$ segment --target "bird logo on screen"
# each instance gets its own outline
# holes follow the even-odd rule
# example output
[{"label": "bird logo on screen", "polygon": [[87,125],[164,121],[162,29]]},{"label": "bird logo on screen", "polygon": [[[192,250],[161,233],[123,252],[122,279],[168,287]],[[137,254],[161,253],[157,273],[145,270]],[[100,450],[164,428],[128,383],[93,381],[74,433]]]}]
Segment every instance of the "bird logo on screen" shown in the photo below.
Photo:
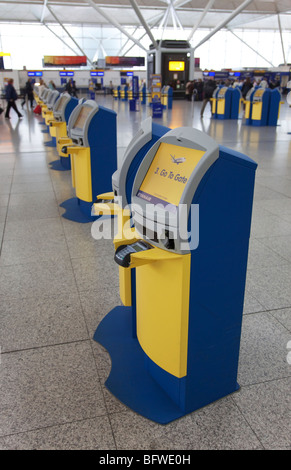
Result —
[{"label": "bird logo on screen", "polygon": [[182,157],[180,158],[174,158],[176,157],[170,154],[172,159],[173,163],[176,163],[177,165],[186,161],[186,158]]}]

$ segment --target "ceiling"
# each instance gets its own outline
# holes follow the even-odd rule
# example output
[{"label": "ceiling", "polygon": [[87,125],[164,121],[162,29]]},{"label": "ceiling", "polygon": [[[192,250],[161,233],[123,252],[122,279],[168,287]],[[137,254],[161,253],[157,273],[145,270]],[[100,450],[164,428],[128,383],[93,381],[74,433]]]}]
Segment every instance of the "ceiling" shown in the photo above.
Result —
[{"label": "ceiling", "polygon": [[[135,32],[132,28],[138,28],[148,40],[148,44],[158,39],[165,38],[163,31],[165,27],[172,28],[174,35],[176,30],[182,31],[183,39],[189,40],[194,48],[199,46],[206,41],[219,29],[226,28],[231,31],[248,30],[265,30],[286,32],[291,33],[291,0],[129,0],[4,0],[0,0],[0,23],[43,24],[49,28],[56,25],[62,27],[74,42],[74,38],[68,32],[69,26],[98,27],[113,26],[146,52],[145,44],[133,36]],[[201,31],[205,30],[205,37],[196,43],[194,34],[197,29]],[[288,41],[287,47],[291,48],[291,41]]]},{"label": "ceiling", "polygon": [[[42,22],[54,24],[58,21],[67,25],[71,24],[106,25],[110,24],[108,17],[122,27],[131,26],[136,27],[141,24],[140,19],[132,7],[131,0],[106,0],[98,1],[90,0],[89,2],[80,0],[0,0],[0,22],[26,22],[33,23]],[[221,22],[228,19],[231,13],[235,12],[237,8],[247,2],[242,0],[189,0],[133,0],[137,5],[141,15],[150,27],[161,25],[163,17],[168,27],[175,27],[192,28],[199,23],[199,28],[214,28]],[[291,30],[291,0],[256,0],[249,2],[242,11],[227,23],[227,28],[278,29],[278,20],[277,13],[280,13],[281,24],[282,30]],[[164,17],[168,11],[168,19]],[[91,4],[96,4],[96,9]]]}]

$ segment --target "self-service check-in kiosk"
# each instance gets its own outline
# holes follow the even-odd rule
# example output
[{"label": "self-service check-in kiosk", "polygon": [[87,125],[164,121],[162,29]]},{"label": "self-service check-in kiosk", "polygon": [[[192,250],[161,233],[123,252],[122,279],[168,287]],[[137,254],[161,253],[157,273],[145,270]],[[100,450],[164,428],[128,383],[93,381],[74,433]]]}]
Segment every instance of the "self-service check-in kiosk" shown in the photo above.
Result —
[{"label": "self-service check-in kiosk", "polygon": [[115,260],[122,270],[136,269],[136,320],[126,307],[116,307],[100,323],[93,337],[109,351],[113,367],[106,382],[107,388],[124,403],[140,414],[154,421],[165,424],[212,402],[238,389],[237,374],[247,261],[256,163],[239,153],[218,145],[207,135],[192,128],[180,128],[168,132],[149,150],[140,165],[133,186],[132,195],[134,228],[130,230],[132,239],[116,240]]},{"label": "self-service check-in kiosk", "polygon": [[269,111],[270,93],[271,90],[269,88],[263,89],[265,88],[259,88],[255,90],[255,91],[252,97],[252,105],[251,120],[251,124],[255,126],[266,126],[267,124],[268,115]]},{"label": "self-service check-in kiosk", "polygon": [[232,90],[228,87],[221,87],[217,90],[216,88],[216,91],[213,102],[213,117],[219,119],[230,119],[231,111],[231,104]]},{"label": "self-service check-in kiosk", "polygon": [[68,145],[64,145],[62,152],[71,154],[72,186],[75,188],[77,203],[69,206],[65,203],[61,203],[61,207],[70,208],[70,214],[68,211],[62,216],[80,221],[79,214],[79,210],[88,218],[87,222],[91,219],[91,208],[96,199],[97,195],[107,190],[111,185],[112,174],[116,171],[117,165],[117,146],[116,123],[116,112],[98,105],[94,100],[88,100],[77,106],[70,116],[69,123],[69,137],[73,143]]},{"label": "self-service check-in kiosk", "polygon": [[56,102],[53,109],[53,113],[54,119],[50,121],[49,125],[50,133],[52,137],[55,141],[58,153],[60,157],[60,162],[63,168],[67,169],[71,169],[70,159],[69,155],[62,152],[62,147],[72,141],[64,139],[68,139],[67,134],[67,127],[69,120],[71,114],[78,104],[79,102],[77,98],[72,97],[67,93],[63,93],[60,97]]}]

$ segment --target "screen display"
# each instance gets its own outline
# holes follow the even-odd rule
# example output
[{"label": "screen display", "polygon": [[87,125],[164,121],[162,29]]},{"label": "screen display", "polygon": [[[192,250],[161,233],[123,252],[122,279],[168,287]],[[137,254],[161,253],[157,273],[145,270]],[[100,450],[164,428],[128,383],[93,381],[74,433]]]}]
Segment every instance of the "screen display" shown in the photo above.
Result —
[{"label": "screen display", "polygon": [[182,194],[191,175],[196,166],[205,153],[205,151],[182,147],[162,142],[156,153],[141,185],[137,193],[137,196],[151,204],[161,204],[170,211],[175,212],[179,204]]},{"label": "screen display", "polygon": [[57,101],[57,105],[56,106],[55,111],[57,111],[61,110],[67,99],[67,98],[63,96],[64,97],[62,97]]},{"label": "screen display", "polygon": [[185,69],[185,62],[183,61],[169,61],[169,71],[184,71]]},{"label": "screen display", "polygon": [[82,106],[82,107],[76,120],[74,124],[73,129],[83,129],[85,122],[92,109],[91,107],[87,106]]},{"label": "screen display", "polygon": [[254,95],[254,97],[262,97],[263,94],[265,90],[263,89],[260,89],[256,90],[256,91]]}]

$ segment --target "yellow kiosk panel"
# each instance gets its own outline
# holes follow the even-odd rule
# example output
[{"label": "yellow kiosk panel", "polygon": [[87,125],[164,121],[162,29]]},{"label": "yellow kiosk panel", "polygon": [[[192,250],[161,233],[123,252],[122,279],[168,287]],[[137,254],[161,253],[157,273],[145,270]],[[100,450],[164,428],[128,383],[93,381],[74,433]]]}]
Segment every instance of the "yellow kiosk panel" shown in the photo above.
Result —
[{"label": "yellow kiosk panel", "polygon": [[153,204],[161,204],[169,209],[175,211],[179,203],[186,184],[194,169],[204,154],[204,151],[188,148],[166,143],[161,143],[143,181],[137,194],[137,196]]},{"label": "yellow kiosk panel", "polygon": [[190,256],[192,255],[188,254],[174,259],[158,261],[141,267],[136,270],[137,308],[137,337],[142,348],[152,361],[171,374],[177,377],[184,377],[187,373],[188,324],[189,316]]}]

